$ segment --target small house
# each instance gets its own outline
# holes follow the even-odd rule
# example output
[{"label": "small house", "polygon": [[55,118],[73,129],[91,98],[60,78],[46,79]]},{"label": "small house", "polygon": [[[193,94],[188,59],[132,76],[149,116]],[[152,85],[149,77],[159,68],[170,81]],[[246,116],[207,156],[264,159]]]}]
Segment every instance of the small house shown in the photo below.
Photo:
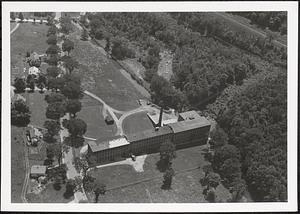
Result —
[{"label": "small house", "polygon": [[46,172],[47,170],[46,166],[38,165],[34,165],[31,167],[30,174],[30,178],[34,178],[37,179],[41,176],[46,176]]},{"label": "small house", "polygon": [[29,75],[33,75],[38,76],[38,75],[40,72],[38,68],[34,66],[33,66],[29,68]]}]

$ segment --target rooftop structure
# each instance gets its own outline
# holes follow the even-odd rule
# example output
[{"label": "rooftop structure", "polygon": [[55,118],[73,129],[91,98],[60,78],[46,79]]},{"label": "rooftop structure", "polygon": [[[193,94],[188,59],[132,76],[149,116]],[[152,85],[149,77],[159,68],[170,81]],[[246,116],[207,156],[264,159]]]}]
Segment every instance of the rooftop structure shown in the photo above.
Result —
[{"label": "rooftop structure", "polygon": [[[166,113],[162,114],[162,122],[161,126],[171,123],[173,123],[177,122],[178,119],[177,114],[176,116],[173,112],[171,113]],[[160,115],[159,110],[158,111],[154,111],[150,113],[147,113],[148,118],[149,118],[154,125],[158,124],[159,122]]]},{"label": "rooftop structure", "polygon": [[172,129],[174,133],[182,132],[198,128],[206,126],[210,126],[210,124],[208,120],[204,117],[198,116],[201,118],[190,120],[186,120],[175,123],[170,124],[166,125],[168,126]]},{"label": "rooftop structure", "polygon": [[167,126],[163,126],[155,129],[149,129],[142,132],[127,135],[127,138],[129,142],[132,142],[154,137],[169,134],[173,133],[172,132],[171,128]]},{"label": "rooftop structure", "polygon": [[33,175],[44,175],[46,174],[46,170],[47,170],[46,166],[40,165],[33,165],[31,168],[30,174]]},{"label": "rooftop structure", "polygon": [[178,121],[188,120],[199,119],[202,117],[195,111],[193,110],[191,111],[190,111],[179,113],[179,116]]},{"label": "rooftop structure", "polygon": [[88,144],[93,152],[95,152],[103,150],[109,149],[126,145],[130,144],[129,143],[125,137],[121,136],[116,136],[114,137],[108,138],[104,140],[90,141],[88,141]]}]

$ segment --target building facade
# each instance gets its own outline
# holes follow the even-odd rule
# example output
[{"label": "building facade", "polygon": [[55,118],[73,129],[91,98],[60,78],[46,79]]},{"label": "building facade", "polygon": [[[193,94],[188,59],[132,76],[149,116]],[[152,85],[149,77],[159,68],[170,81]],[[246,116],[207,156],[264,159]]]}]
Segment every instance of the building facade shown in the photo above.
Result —
[{"label": "building facade", "polygon": [[[197,113],[193,112],[182,116],[178,122],[168,124],[141,132],[124,136],[117,136],[100,142],[98,141],[92,141],[88,142],[88,156],[92,158],[97,163],[113,162],[130,157],[132,155],[148,154],[158,152],[161,144],[167,141],[170,141],[174,143],[177,149],[203,145],[207,143],[210,127],[209,121],[205,118],[200,116]],[[195,116],[190,116],[185,116],[191,114]]]}]

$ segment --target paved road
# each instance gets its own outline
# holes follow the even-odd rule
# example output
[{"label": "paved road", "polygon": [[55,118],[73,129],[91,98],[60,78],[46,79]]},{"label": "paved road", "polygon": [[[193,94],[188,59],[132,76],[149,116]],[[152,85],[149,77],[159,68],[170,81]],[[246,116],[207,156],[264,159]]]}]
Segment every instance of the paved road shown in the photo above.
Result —
[{"label": "paved road", "polygon": [[[64,151],[62,162],[67,165],[67,178],[69,179],[73,179],[78,176],[81,176],[81,174],[77,172],[74,165],[73,164],[73,155],[72,148],[69,148],[68,152]],[[66,114],[65,116],[60,119],[61,125],[61,129],[60,134],[61,142],[63,142],[64,138],[69,136],[67,129],[62,126],[62,121],[65,119],[69,119],[69,114]],[[86,196],[85,192],[75,192],[74,195],[74,202],[78,203],[79,202],[83,200],[87,201],[88,200]]]},{"label": "paved road", "polygon": [[[238,24],[243,27],[246,28],[251,31],[254,32],[259,35],[263,37],[267,37],[267,35],[255,29],[240,22],[239,22],[236,20],[227,15],[222,13],[216,12],[215,14],[222,17],[223,18],[231,21]],[[276,40],[273,40],[274,43],[280,46],[286,47],[288,46]]]},{"label": "paved road", "polygon": [[28,189],[29,175],[30,171],[29,164],[28,153],[28,149],[25,141],[24,144],[25,160],[25,176],[22,189],[21,195],[21,199],[23,203],[28,203],[27,198],[26,200],[27,187]]}]

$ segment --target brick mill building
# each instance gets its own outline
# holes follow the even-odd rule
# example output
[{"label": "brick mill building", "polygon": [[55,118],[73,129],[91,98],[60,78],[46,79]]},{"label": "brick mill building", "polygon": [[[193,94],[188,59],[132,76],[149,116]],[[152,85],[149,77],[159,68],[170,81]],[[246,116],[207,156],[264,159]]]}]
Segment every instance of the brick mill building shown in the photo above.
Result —
[{"label": "brick mill building", "polygon": [[177,149],[186,148],[201,145],[206,145],[210,128],[210,123],[206,118],[201,116],[194,111],[190,111],[188,112],[180,113],[177,122],[171,123],[161,126],[162,123],[161,119],[158,125],[152,129],[149,129],[138,133],[115,137],[100,141],[88,141],[88,156],[93,158],[97,163],[101,163],[117,161],[126,158],[130,157],[130,155],[139,155],[159,152],[160,145],[164,142],[169,141],[173,142]]}]

